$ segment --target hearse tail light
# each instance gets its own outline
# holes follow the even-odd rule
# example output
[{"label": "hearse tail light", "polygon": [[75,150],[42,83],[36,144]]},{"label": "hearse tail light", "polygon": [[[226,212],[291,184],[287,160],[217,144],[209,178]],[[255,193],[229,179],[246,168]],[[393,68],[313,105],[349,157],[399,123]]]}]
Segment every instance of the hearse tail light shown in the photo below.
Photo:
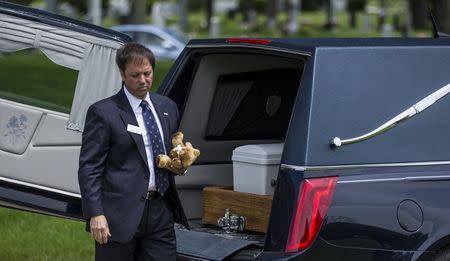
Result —
[{"label": "hearse tail light", "polygon": [[286,247],[285,252],[292,252],[301,251],[309,247],[316,238],[328,209],[330,205],[337,181],[337,177],[325,177],[327,178],[305,179],[300,185],[300,191],[297,200],[293,219],[290,226],[289,235]]},{"label": "hearse tail light", "polygon": [[257,39],[239,38],[229,38],[225,41],[228,43],[241,43],[252,44],[263,45],[267,45],[273,40],[261,39]]}]

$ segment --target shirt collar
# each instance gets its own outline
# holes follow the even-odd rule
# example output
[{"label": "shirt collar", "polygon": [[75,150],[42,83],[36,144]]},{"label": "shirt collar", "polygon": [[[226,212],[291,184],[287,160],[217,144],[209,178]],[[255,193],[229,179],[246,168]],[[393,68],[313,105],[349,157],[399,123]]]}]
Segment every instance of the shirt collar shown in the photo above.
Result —
[{"label": "shirt collar", "polygon": [[[124,91],[127,98],[133,110],[133,111],[137,111],[140,109],[140,105],[142,101],[143,100],[136,97],[129,92],[125,86],[124,87]],[[145,100],[152,106],[152,105],[151,101],[149,97],[149,93],[148,92],[144,99]]]}]

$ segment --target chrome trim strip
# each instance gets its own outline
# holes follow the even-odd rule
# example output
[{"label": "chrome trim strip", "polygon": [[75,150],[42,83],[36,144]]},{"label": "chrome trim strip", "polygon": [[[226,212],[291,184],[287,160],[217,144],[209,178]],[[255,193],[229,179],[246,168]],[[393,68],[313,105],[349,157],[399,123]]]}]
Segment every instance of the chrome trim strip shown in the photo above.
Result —
[{"label": "chrome trim strip", "polygon": [[450,91],[450,84],[448,84],[428,95],[424,98],[419,101],[396,116],[375,129],[365,134],[355,137],[346,139],[342,139],[338,137],[333,138],[329,144],[333,147],[339,147],[343,145],[359,142],[370,138],[378,135],[394,127],[402,121],[412,117],[417,114],[434,104],[437,101],[447,95]]},{"label": "chrome trim strip", "polygon": [[21,205],[11,203],[3,201],[0,201],[0,205],[6,207],[8,207],[19,210],[24,210],[29,211],[34,213],[43,214],[67,219],[72,220],[79,221],[83,221],[84,219],[61,215],[57,214],[47,211],[36,209],[30,207],[26,207]]},{"label": "chrome trim strip", "polygon": [[427,176],[409,177],[389,178],[371,179],[351,180],[338,180],[338,182],[336,183],[343,184],[358,183],[377,182],[382,182],[401,181],[408,181],[427,180],[433,180],[446,178],[444,179],[450,179],[450,175],[443,175],[441,176]]},{"label": "chrome trim strip", "polygon": [[237,48],[235,47],[242,48],[252,48],[265,50],[276,51],[293,54],[299,54],[305,56],[311,57],[311,53],[303,51],[298,51],[282,48],[270,46],[266,46],[247,44],[229,44],[205,45],[207,44],[198,45],[194,44],[194,45],[190,44],[185,47],[193,49],[200,48],[228,48],[232,47]]},{"label": "chrome trim strip", "polygon": [[10,105],[17,106],[28,109],[35,110],[42,112],[45,115],[50,114],[63,117],[69,118],[69,114],[52,110],[47,109],[39,107],[26,104],[24,104],[1,98],[0,97],[0,102]]},{"label": "chrome trim strip", "polygon": [[433,162],[421,162],[399,163],[394,163],[372,164],[366,164],[348,165],[316,166],[306,166],[306,170],[318,170],[339,169],[345,169],[366,168],[391,167],[401,167],[422,166],[443,165],[450,165],[450,161],[437,161]]},{"label": "chrome trim strip", "polygon": [[74,193],[61,190],[47,187],[30,183],[16,180],[8,178],[2,177],[0,177],[0,181],[3,181],[15,184],[43,190],[56,193],[63,194],[65,195],[74,197],[79,198],[81,199],[81,195],[79,194]]},{"label": "chrome trim strip", "polygon": [[305,171],[305,167],[298,166],[294,165],[285,164],[281,164],[280,167],[282,169],[292,170],[297,171]]},{"label": "chrome trim strip", "polygon": [[372,164],[365,164],[345,165],[311,166],[301,166],[285,164],[281,164],[281,169],[289,169],[301,171],[310,170],[333,170],[344,169],[367,168],[390,167],[401,167],[422,166],[445,165],[450,165],[450,161],[436,161],[432,162],[421,162],[399,163],[394,163]]}]

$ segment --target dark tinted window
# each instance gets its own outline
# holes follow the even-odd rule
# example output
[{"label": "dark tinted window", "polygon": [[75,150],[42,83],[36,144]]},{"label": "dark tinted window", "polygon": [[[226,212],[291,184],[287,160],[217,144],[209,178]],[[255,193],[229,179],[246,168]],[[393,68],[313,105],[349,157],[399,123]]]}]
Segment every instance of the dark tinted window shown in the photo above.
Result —
[{"label": "dark tinted window", "polygon": [[301,70],[289,68],[278,69],[223,75],[219,76],[216,87],[207,127],[206,136],[206,140],[257,139],[284,139],[287,129],[301,76]]}]

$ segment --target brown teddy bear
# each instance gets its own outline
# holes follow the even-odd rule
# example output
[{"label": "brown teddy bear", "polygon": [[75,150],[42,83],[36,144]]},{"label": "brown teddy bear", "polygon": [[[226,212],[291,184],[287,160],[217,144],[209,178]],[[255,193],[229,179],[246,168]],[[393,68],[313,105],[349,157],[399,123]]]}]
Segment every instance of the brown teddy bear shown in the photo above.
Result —
[{"label": "brown teddy bear", "polygon": [[172,141],[173,147],[168,156],[162,154],[158,155],[156,159],[157,167],[166,169],[179,175],[183,175],[187,167],[191,166],[193,162],[197,159],[200,154],[199,150],[194,148],[190,142],[183,143],[184,136],[182,132],[176,132],[172,137]]}]

